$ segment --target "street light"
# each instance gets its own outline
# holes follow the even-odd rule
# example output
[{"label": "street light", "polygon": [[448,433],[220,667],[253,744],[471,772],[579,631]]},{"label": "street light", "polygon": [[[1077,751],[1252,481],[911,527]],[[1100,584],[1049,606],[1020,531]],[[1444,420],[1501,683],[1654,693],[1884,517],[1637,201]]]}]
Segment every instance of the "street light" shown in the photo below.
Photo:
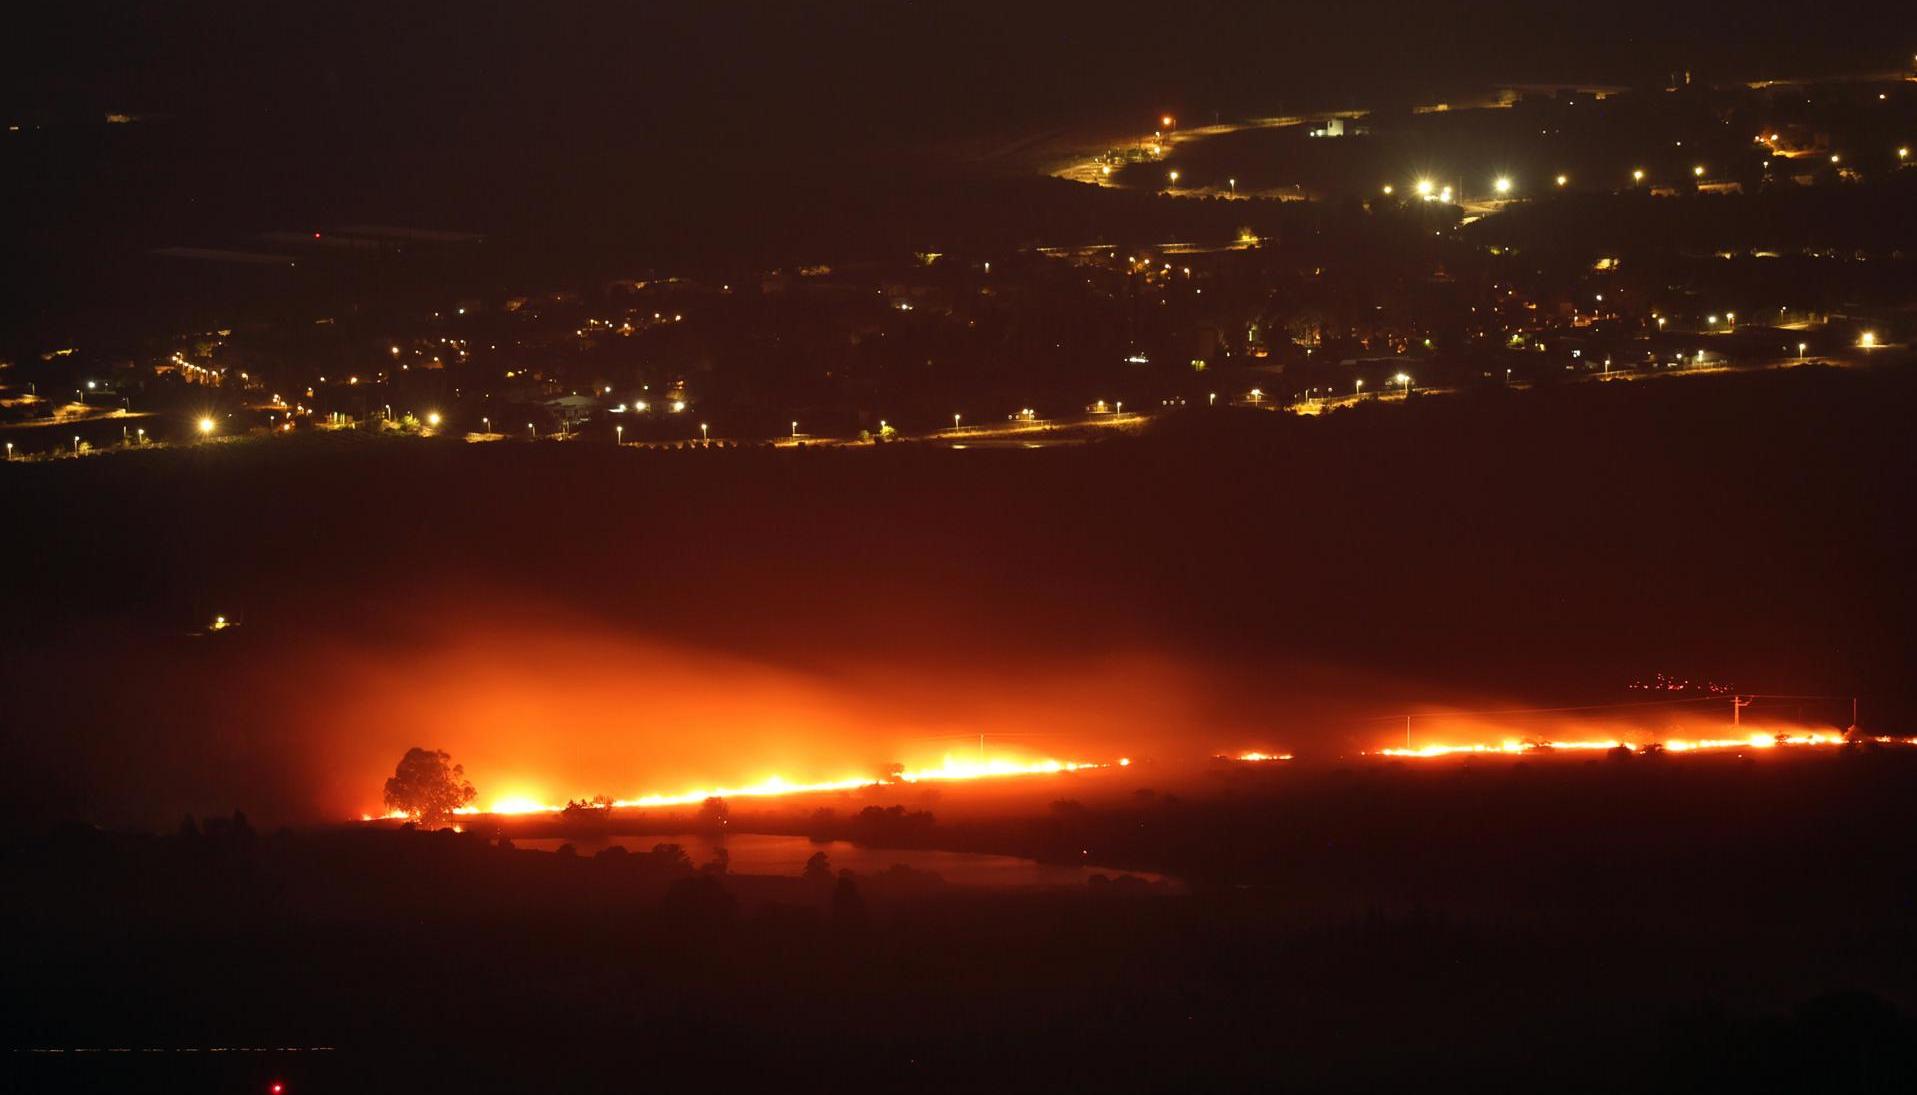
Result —
[{"label": "street light", "polygon": [[1354,391],[1354,396],[1361,396],[1364,380],[1361,378],[1355,380]]},{"label": "street light", "polygon": [[529,422],[527,424],[527,428],[529,432],[529,439],[536,439],[536,431],[533,423]]},{"label": "street light", "polygon": [[1801,342],[1797,344],[1798,354],[1800,361],[1805,360],[1807,353],[1807,343]]},{"label": "street light", "polygon": [[1633,170],[1632,175],[1633,182],[1639,183],[1643,182],[1645,178],[1645,172],[1642,168]]},{"label": "street light", "polygon": [[1700,164],[1693,167],[1693,176],[1702,179],[1706,173],[1706,167]]},{"label": "street light", "polygon": [[1172,170],[1168,172],[1168,176],[1170,184],[1175,186],[1178,182],[1180,177],[1180,172],[1176,170]]},{"label": "street light", "polygon": [[1494,183],[1494,188],[1497,193],[1501,195],[1507,195],[1511,192],[1513,185],[1512,180],[1508,177],[1501,176],[1496,179]]},{"label": "street light", "polygon": [[616,445],[623,445],[623,425],[615,425],[615,432],[616,435],[615,440]]},{"label": "street light", "polygon": [[1409,375],[1404,373],[1396,374],[1395,380],[1403,385],[1404,394],[1408,399],[1409,390],[1411,383],[1411,379]]},{"label": "street light", "polygon": [[215,430],[215,421],[209,416],[203,416],[197,420],[197,429],[203,435],[209,435]]},{"label": "street light", "polygon": [[1236,190],[1236,182],[1235,178],[1229,178],[1228,183],[1232,195],[1235,196]]},{"label": "street light", "polygon": [[1859,338],[1859,346],[1867,351],[1877,347],[1878,341],[1875,332],[1869,331],[1864,331]]},{"label": "street light", "polygon": [[1419,179],[1415,185],[1416,192],[1420,197],[1428,199],[1432,194],[1434,190],[1434,185],[1430,179]]},{"label": "street light", "polygon": [[1556,176],[1555,181],[1556,185],[1561,188],[1568,185],[1568,176],[1564,174],[1560,174]]},{"label": "street light", "polygon": [[960,428],[961,417],[961,413],[954,413],[953,416],[954,430]]},{"label": "street light", "polygon": [[702,441],[709,441],[709,428],[707,423],[702,422],[700,426],[702,437]]},{"label": "street light", "polygon": [[441,415],[436,412],[429,412],[426,417],[426,422],[429,427],[436,428],[442,423]]},{"label": "street light", "polygon": [[793,420],[791,424],[791,436],[795,438],[798,436],[798,430],[799,424],[797,420]]}]

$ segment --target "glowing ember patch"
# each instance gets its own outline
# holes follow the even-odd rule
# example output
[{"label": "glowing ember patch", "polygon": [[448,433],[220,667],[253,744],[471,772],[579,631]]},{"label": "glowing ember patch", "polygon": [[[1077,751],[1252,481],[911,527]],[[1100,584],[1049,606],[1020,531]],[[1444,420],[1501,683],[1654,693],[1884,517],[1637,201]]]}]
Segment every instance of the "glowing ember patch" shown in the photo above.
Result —
[{"label": "glowing ember patch", "polygon": [[1293,759],[1293,754],[1288,753],[1278,754],[1259,752],[1245,752],[1230,758],[1241,762],[1256,763],[1279,761],[1289,761]]}]

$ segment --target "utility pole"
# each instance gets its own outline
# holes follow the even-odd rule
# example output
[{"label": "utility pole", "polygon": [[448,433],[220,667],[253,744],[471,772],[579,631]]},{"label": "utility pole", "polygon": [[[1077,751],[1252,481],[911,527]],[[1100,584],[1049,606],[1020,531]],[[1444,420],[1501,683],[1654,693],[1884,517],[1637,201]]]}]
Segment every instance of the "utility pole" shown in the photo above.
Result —
[{"label": "utility pole", "polygon": [[1411,749],[1412,745],[1412,716],[1408,714],[1405,718],[1405,747],[1407,751]]},{"label": "utility pole", "polygon": [[1743,708],[1749,706],[1753,701],[1734,694],[1733,699],[1733,724],[1734,728],[1741,726],[1741,712]]}]

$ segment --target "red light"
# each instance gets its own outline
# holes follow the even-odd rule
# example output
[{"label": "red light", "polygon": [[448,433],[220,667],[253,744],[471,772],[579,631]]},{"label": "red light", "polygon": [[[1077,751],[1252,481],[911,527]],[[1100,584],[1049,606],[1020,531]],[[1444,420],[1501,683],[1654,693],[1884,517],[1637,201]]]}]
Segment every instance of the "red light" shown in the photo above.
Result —
[{"label": "red light", "polygon": [[270,1095],[283,1095],[284,1087],[284,1083],[275,1082],[270,1085],[269,1089]]},{"label": "red light", "polygon": [[317,239],[321,238],[321,233],[316,230],[313,234],[313,238]]}]

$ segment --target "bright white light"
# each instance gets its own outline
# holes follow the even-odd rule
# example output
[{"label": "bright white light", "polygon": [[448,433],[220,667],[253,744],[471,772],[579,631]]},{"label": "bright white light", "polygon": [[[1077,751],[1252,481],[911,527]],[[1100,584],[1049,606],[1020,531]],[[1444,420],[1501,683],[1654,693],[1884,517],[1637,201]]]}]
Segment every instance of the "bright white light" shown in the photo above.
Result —
[{"label": "bright white light", "polygon": [[1494,187],[1497,193],[1502,194],[1509,194],[1513,187],[1513,181],[1508,177],[1500,177],[1495,180]]}]

